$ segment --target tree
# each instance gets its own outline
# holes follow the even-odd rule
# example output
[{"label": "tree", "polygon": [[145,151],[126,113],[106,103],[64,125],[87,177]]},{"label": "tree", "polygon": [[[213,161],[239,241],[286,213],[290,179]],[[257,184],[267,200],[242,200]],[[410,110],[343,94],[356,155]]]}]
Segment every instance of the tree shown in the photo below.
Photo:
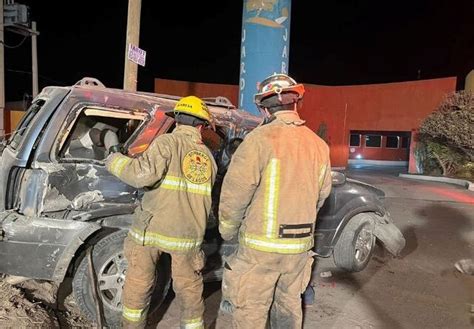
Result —
[{"label": "tree", "polygon": [[462,166],[469,165],[470,168],[474,159],[474,94],[462,91],[449,95],[446,99],[438,108],[438,109],[425,119],[421,125],[420,130],[420,140],[426,148],[427,154],[435,160],[439,165],[444,175],[454,175]]}]

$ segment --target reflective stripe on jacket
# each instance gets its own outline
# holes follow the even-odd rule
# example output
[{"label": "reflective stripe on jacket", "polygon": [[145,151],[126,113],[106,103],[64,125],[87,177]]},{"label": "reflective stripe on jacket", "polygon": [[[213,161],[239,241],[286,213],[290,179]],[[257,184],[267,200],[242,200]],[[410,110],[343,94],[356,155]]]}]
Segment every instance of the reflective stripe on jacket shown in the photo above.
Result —
[{"label": "reflective stripe on jacket", "polygon": [[211,193],[217,168],[211,153],[201,140],[201,135],[198,129],[188,126],[179,125],[171,134],[162,135],[156,138],[145,152],[136,158],[131,158],[121,154],[113,154],[106,160],[106,166],[109,171],[126,183],[137,188],[146,188],[141,204],[136,210],[133,224],[129,235],[136,243],[158,247],[166,252],[187,251],[199,248],[202,243],[208,216],[211,209]]},{"label": "reflective stripe on jacket", "polygon": [[318,201],[320,205],[329,196],[331,188],[331,169],[329,157],[329,149],[326,143],[309,129],[294,111],[283,111],[276,114],[276,119],[270,123],[257,128],[248,135],[234,154],[223,183],[219,208],[219,229],[224,238],[230,238],[240,230],[239,239],[240,243],[256,250],[286,254],[302,253],[312,248],[314,244],[314,232]]}]

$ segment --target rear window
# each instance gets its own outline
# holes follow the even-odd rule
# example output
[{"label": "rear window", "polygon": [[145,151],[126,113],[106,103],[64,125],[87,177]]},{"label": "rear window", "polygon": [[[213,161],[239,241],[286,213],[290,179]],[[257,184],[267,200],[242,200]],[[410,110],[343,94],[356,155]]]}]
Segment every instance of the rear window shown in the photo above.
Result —
[{"label": "rear window", "polygon": [[33,119],[43,106],[46,101],[42,99],[37,99],[39,100],[34,101],[24,115],[19,124],[17,128],[12,135],[9,140],[8,144],[12,149],[16,149],[21,143],[25,135],[25,133],[30,124]]}]

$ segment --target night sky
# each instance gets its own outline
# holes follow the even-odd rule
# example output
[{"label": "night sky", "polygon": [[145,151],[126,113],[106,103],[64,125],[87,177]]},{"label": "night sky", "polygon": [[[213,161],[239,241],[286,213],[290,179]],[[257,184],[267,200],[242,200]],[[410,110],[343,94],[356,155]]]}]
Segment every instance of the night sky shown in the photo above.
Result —
[{"label": "night sky", "polygon": [[[292,0],[290,74],[300,82],[329,85],[342,85],[389,82],[455,76],[459,78],[458,87],[462,89],[465,75],[474,67],[474,0],[437,1],[433,0],[361,1],[316,1]],[[147,66],[139,69],[139,90],[153,91],[153,79],[157,77],[182,80],[234,84],[238,83],[239,73],[242,0],[212,1],[172,1],[142,0],[140,48],[147,50]],[[92,76],[100,79],[106,86],[121,88],[123,81],[127,4],[128,0],[102,1],[58,1],[20,0],[16,2],[30,5],[32,17],[36,20],[41,34],[38,38],[38,51],[40,88],[49,85],[71,85],[84,76]],[[21,100],[25,93],[31,94],[31,43],[28,38],[19,48],[5,49],[6,83],[7,101]],[[6,31],[5,41],[8,46],[16,46],[24,38]]]}]

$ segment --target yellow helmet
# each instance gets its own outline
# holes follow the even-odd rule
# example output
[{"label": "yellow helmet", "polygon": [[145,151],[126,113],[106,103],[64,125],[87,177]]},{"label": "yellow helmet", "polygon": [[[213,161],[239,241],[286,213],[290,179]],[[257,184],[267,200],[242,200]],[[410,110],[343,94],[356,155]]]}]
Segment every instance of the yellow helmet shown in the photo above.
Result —
[{"label": "yellow helmet", "polygon": [[172,112],[167,112],[167,115],[174,117],[176,113],[181,113],[193,116],[211,123],[212,119],[211,118],[211,114],[206,104],[199,98],[195,96],[186,96],[188,97],[181,98],[176,104]]}]

